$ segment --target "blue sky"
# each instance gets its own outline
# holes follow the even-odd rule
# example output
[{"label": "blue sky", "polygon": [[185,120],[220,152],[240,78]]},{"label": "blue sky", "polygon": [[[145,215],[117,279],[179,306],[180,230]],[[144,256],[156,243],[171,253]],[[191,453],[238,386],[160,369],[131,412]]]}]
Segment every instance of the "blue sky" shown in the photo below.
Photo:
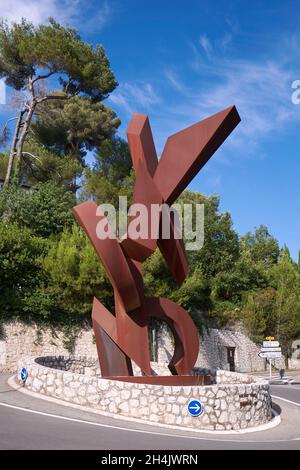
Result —
[{"label": "blue sky", "polygon": [[300,220],[298,207],[300,198],[300,105],[291,104],[292,82],[300,77],[300,0],[284,1],[208,0],[150,0],[114,0],[110,1],[52,0],[10,0],[0,0],[0,14],[13,21],[25,15],[35,23],[45,20],[50,15],[61,21],[77,27],[83,39],[89,42],[103,44],[119,83],[118,87],[108,100],[108,104],[117,112],[123,122],[119,132],[123,135],[134,110],[149,115],[158,152],[162,151],[167,136],[232,104],[236,105],[243,121],[191,184],[190,188],[208,195],[216,193],[221,196],[221,210],[228,210],[232,215],[235,228],[242,234],[264,223],[283,246],[286,242],[295,260],[300,246]]}]

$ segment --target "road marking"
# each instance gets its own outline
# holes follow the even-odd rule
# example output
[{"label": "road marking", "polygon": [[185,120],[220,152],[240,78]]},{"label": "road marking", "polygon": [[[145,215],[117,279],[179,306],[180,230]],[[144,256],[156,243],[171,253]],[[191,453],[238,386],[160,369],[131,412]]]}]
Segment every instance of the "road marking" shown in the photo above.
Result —
[{"label": "road marking", "polygon": [[192,436],[188,436],[180,434],[161,433],[157,431],[140,430],[106,424],[93,422],[79,419],[62,416],[30,409],[8,404],[6,403],[0,402],[0,406],[15,409],[21,411],[44,416],[56,419],[59,419],[67,421],[76,422],[82,424],[90,425],[100,427],[110,428],[123,431],[129,432],[149,434],[162,436],[174,438],[179,438],[199,440],[220,442],[243,443],[258,443],[263,442],[268,443],[285,442],[296,441],[300,440],[300,438],[294,438],[286,440],[255,440],[233,439],[225,439],[211,438]]},{"label": "road marking", "polygon": [[288,403],[292,404],[298,407],[300,407],[300,403],[294,402],[292,401],[278,396],[272,395],[272,398],[281,400]]}]

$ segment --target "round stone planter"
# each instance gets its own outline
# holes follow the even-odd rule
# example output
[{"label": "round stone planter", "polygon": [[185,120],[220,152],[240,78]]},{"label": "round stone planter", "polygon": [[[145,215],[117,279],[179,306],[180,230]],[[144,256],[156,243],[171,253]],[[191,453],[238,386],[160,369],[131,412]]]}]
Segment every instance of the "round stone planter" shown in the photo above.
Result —
[{"label": "round stone planter", "polygon": [[[24,385],[28,390],[78,405],[89,407],[101,413],[135,419],[152,424],[159,423],[201,430],[241,430],[264,424],[272,419],[272,406],[268,383],[264,381],[258,381],[252,376],[224,371],[215,371],[215,384],[206,386],[192,385],[169,386],[126,382],[101,378],[97,358],[66,356],[48,356],[46,357],[23,357],[18,363],[18,372],[23,367],[27,368],[28,376]],[[191,416],[188,411],[189,401],[197,399],[203,404],[203,413],[197,417]]]}]

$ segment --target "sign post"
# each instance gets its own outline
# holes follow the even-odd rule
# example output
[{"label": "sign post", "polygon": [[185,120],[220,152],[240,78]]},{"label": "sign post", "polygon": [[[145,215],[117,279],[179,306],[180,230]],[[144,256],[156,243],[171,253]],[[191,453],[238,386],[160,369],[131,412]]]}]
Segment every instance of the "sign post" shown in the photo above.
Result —
[{"label": "sign post", "polygon": [[259,357],[269,359],[269,372],[270,380],[272,377],[272,359],[279,358],[283,357],[282,356],[281,348],[279,342],[274,340],[276,338],[272,337],[267,337],[263,343],[263,344],[259,353]]}]

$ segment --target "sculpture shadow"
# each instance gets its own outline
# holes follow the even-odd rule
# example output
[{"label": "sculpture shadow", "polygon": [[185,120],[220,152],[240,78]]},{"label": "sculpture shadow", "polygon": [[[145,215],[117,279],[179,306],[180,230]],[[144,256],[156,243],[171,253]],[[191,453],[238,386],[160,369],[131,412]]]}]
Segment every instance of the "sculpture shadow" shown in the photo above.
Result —
[{"label": "sculpture shadow", "polygon": [[281,415],[282,411],[281,407],[276,403],[275,404],[272,400],[272,409],[279,415]]}]

